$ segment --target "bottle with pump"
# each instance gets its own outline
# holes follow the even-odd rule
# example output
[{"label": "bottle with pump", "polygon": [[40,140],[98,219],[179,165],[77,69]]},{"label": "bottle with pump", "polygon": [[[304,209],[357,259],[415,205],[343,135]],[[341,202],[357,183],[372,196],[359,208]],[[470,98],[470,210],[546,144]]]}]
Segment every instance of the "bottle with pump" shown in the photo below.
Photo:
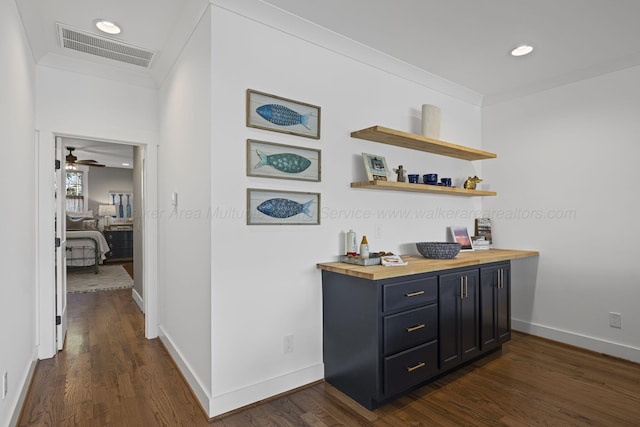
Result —
[{"label": "bottle with pump", "polygon": [[363,236],[360,247],[360,257],[364,259],[368,259],[369,257],[369,247],[367,239],[365,235],[363,235]]},{"label": "bottle with pump", "polygon": [[353,230],[349,230],[349,231],[346,235],[345,245],[346,253],[347,255],[356,256],[357,254],[357,247],[356,234]]}]

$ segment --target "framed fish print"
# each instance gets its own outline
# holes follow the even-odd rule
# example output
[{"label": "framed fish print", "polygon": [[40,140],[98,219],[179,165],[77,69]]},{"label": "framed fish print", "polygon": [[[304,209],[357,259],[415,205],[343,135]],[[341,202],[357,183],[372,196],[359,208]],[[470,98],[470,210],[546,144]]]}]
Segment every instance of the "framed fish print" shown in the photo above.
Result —
[{"label": "framed fish print", "polygon": [[320,177],[321,154],[320,150],[303,148],[293,146],[249,139],[247,141],[247,176],[253,176],[299,180],[313,181],[320,182]]},{"label": "framed fish print", "polygon": [[320,224],[320,193],[299,192],[249,188],[247,190],[247,225],[316,225]]},{"label": "framed fish print", "polygon": [[388,170],[385,158],[381,156],[366,153],[362,153],[364,165],[367,175],[369,181],[379,180],[382,181],[388,181],[389,177],[389,170]]},{"label": "framed fish print", "polygon": [[320,130],[321,108],[313,105],[264,93],[249,89],[247,89],[246,112],[246,125],[250,127],[274,131],[317,139],[320,139]]}]

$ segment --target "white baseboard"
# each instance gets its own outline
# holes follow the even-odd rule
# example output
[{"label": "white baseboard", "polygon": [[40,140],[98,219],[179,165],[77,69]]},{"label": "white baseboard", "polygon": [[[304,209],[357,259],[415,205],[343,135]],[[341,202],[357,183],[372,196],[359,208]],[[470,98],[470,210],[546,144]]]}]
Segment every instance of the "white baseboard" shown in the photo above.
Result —
[{"label": "white baseboard", "polygon": [[25,399],[29,389],[30,384],[34,374],[37,363],[37,349],[34,349],[34,352],[31,358],[31,362],[21,382],[20,391],[17,395],[13,403],[12,411],[12,415],[9,421],[8,426],[16,426],[19,420],[18,419],[20,415],[23,404],[24,406]]},{"label": "white baseboard", "polygon": [[192,370],[163,328],[159,327],[159,337],[173,358],[190,387],[209,417],[217,416],[277,395],[314,382],[324,378],[324,364],[318,364],[248,386],[213,396],[198,377]]},{"label": "white baseboard", "polygon": [[512,329],[518,331],[560,342],[582,348],[627,360],[640,363],[640,348],[633,347],[571,332],[547,326],[519,320],[512,318]]},{"label": "white baseboard", "polygon": [[142,313],[145,313],[144,308],[144,302],[142,298],[138,292],[137,292],[134,287],[132,290],[132,297],[138,306]]},{"label": "white baseboard", "polygon": [[324,364],[317,364],[245,387],[221,394],[212,397],[209,412],[209,417],[214,417],[251,404],[286,392],[305,385],[315,382],[324,378]]},{"label": "white baseboard", "polygon": [[204,410],[208,410],[210,403],[210,392],[203,384],[199,377],[195,375],[189,364],[185,360],[180,351],[176,348],[171,339],[163,328],[159,325],[159,338],[165,346],[174,360],[188,384],[199,401]]}]

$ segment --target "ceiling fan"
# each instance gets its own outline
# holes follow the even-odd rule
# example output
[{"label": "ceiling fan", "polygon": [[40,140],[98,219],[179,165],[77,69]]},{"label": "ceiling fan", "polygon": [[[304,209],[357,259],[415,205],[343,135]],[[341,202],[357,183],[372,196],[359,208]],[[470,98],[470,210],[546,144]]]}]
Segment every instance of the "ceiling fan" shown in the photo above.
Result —
[{"label": "ceiling fan", "polygon": [[67,150],[69,150],[69,154],[66,157],[66,165],[81,165],[97,167],[105,167],[105,165],[99,163],[95,160],[78,160],[77,157],[72,152],[77,148],[73,147],[66,147]]}]

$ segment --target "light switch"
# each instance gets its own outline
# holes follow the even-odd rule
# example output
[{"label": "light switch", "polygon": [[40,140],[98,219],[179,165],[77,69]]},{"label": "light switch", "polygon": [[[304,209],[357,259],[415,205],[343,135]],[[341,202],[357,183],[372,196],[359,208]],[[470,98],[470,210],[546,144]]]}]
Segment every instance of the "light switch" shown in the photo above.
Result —
[{"label": "light switch", "polygon": [[177,206],[178,202],[178,196],[177,192],[173,192],[171,195],[171,205],[173,206]]}]

